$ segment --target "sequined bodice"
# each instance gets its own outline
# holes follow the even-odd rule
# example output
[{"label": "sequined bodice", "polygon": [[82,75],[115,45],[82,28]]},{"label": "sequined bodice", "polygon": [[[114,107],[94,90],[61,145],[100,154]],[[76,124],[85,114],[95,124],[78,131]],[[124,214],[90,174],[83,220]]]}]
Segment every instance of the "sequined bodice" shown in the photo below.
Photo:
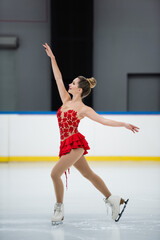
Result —
[{"label": "sequined bodice", "polygon": [[60,130],[60,135],[61,141],[63,141],[70,136],[78,132],[78,127],[80,120],[77,115],[77,113],[76,111],[72,109],[64,111],[62,111],[62,106],[58,109],[57,114],[58,122]]}]

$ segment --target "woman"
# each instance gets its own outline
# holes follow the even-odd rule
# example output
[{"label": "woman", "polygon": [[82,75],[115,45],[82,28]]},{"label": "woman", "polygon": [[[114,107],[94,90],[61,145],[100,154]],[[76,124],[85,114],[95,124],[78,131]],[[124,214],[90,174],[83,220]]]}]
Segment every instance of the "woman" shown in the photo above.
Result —
[{"label": "woman", "polygon": [[[111,206],[112,210],[112,220],[118,221],[128,201],[123,201],[125,200],[118,196],[113,196],[101,178],[96,174],[92,170],[89,166],[84,156],[90,148],[84,136],[77,130],[79,122],[82,118],[87,117],[95,121],[107,126],[118,127],[124,127],[132,131],[133,133],[138,132],[139,128],[131,124],[107,119],[96,113],[92,108],[85,105],[82,101],[83,98],[87,96],[90,92],[92,87],[93,89],[96,85],[96,81],[93,77],[88,79],[82,76],[75,78],[69,86],[68,93],[66,90],[63,81],[61,73],[56,62],[56,59],[47,43],[43,45],[47,54],[51,59],[52,68],[59,92],[63,105],[58,109],[57,114],[58,121],[60,130],[61,140],[59,156],[60,158],[52,170],[51,175],[53,182],[57,201],[54,207],[54,214],[52,218],[52,223],[57,224],[61,222],[64,218],[64,207],[63,200],[64,190],[63,183],[60,176],[64,173],[66,174],[66,170],[70,168],[73,165],[79,170],[81,174],[91,182],[105,197],[104,201]],[[123,209],[120,214],[120,204],[124,204]],[[72,100],[69,94],[69,92],[72,96]]]}]

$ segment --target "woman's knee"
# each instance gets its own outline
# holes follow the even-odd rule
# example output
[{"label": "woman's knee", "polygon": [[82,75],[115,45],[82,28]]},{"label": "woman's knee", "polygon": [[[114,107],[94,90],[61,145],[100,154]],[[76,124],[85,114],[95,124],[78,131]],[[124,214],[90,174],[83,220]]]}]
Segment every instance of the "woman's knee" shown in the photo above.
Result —
[{"label": "woman's knee", "polygon": [[51,172],[51,177],[53,181],[56,181],[59,177],[60,179],[60,175],[57,173],[59,172],[57,172],[53,169]]}]

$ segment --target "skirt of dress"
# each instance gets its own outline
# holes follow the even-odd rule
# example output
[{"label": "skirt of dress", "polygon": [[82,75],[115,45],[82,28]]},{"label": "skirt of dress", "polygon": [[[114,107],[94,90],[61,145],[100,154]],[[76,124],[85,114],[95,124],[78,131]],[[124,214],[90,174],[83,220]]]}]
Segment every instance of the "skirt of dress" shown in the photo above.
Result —
[{"label": "skirt of dress", "polygon": [[72,150],[70,149],[83,148],[84,148],[85,152],[84,150],[83,156],[84,155],[88,153],[87,149],[88,151],[90,148],[87,141],[86,140],[84,135],[83,135],[79,132],[77,133],[76,133],[72,135],[63,141],[61,141],[59,155],[59,157],[68,153]]},{"label": "skirt of dress", "polygon": [[[90,148],[87,141],[86,140],[84,135],[83,135],[79,132],[77,133],[76,133],[72,135],[63,141],[61,141],[59,154],[59,158],[64,155],[65,155],[71,151],[71,149],[82,148],[84,148],[84,152],[83,155],[85,155],[89,152],[87,150],[91,149]],[[67,173],[65,170],[66,182],[66,190],[67,188]],[[68,167],[68,173],[70,173],[70,169]]]}]

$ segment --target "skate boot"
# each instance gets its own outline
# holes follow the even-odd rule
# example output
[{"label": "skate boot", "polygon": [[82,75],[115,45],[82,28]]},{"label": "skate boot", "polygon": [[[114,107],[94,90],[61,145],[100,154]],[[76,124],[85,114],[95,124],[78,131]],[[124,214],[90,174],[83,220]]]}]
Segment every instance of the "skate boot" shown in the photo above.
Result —
[{"label": "skate boot", "polygon": [[61,224],[64,219],[64,204],[62,203],[55,203],[54,208],[54,214],[51,220],[53,225],[56,225]]},{"label": "skate boot", "polygon": [[[111,195],[109,198],[105,198],[104,200],[106,204],[107,204],[111,207],[112,211],[112,219],[116,221],[117,222],[118,222],[122,215],[122,213],[123,213],[127,203],[128,203],[129,199],[126,200],[126,201],[120,197],[118,196]],[[120,205],[121,205],[124,204],[123,209],[122,209],[120,213]]]}]

